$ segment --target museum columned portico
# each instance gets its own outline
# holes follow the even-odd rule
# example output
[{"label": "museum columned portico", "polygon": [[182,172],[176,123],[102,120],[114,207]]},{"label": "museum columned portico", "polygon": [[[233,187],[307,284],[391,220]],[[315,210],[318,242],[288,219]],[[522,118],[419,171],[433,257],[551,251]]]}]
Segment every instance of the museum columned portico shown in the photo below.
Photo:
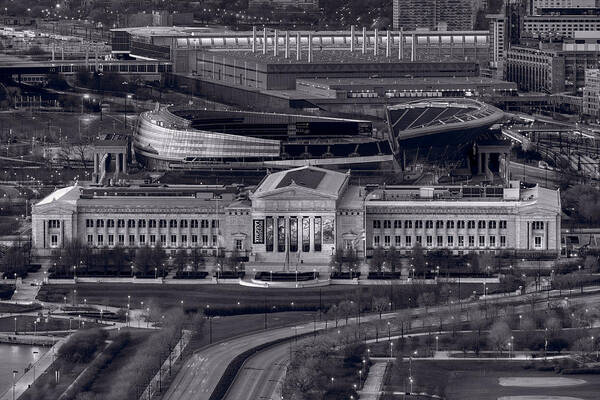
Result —
[{"label": "museum columned portico", "polygon": [[336,215],[337,205],[348,184],[349,175],[325,170],[302,168],[268,175],[250,197],[252,202],[253,252],[256,262],[281,262],[293,268],[299,264],[312,263],[321,263],[328,261],[336,246]]}]

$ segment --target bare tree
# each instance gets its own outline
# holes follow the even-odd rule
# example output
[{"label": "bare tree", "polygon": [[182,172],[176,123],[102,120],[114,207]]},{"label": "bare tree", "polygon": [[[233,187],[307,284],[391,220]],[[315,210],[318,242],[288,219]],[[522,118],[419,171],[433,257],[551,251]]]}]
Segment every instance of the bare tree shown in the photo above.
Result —
[{"label": "bare tree", "polygon": [[470,319],[470,325],[471,329],[477,333],[475,341],[475,351],[478,355],[479,353],[481,342],[481,335],[482,331],[487,325],[487,320],[484,313],[480,310],[475,310],[471,312]]},{"label": "bare tree", "polygon": [[327,317],[329,317],[331,315],[335,321],[335,326],[337,329],[340,316],[341,315],[340,310],[338,306],[334,304],[328,309],[327,313]]},{"label": "bare tree", "polygon": [[91,148],[90,144],[89,144],[85,142],[80,142],[82,143],[75,144],[72,149],[72,156],[82,163],[80,164],[85,167],[86,166],[88,161],[89,161],[88,156]]},{"label": "bare tree", "polygon": [[387,250],[385,259],[386,263],[389,267],[392,272],[395,272],[401,268],[402,262],[402,258],[400,252],[393,246]]},{"label": "bare tree", "polygon": [[388,309],[389,307],[389,302],[387,298],[382,297],[378,297],[374,299],[373,300],[373,307],[375,311],[379,314],[380,321],[382,317],[382,313]]},{"label": "bare tree", "polygon": [[424,307],[426,314],[428,311],[428,307],[429,307],[435,304],[435,295],[431,292],[424,292],[426,293],[421,293],[418,298],[417,301],[420,307]]},{"label": "bare tree", "polygon": [[63,163],[66,167],[71,168],[72,166],[71,159],[72,161],[73,153],[73,146],[67,142],[63,142],[62,144],[61,142],[60,148],[57,155],[58,157],[59,162]]},{"label": "bare tree", "polygon": [[345,317],[345,322],[347,326],[348,323],[348,319],[350,315],[351,315],[355,312],[356,308],[356,304],[352,301],[348,300],[343,300],[345,301],[340,302],[338,306],[338,308],[343,316]]},{"label": "bare tree", "polygon": [[496,322],[492,325],[488,334],[488,338],[491,345],[495,348],[502,354],[502,351],[508,344],[511,339],[512,332],[507,322],[503,320]]},{"label": "bare tree", "polygon": [[372,257],[371,257],[369,265],[370,266],[370,270],[376,272],[381,272],[383,268],[383,266],[386,260],[385,250],[381,247],[376,247],[373,251]]},{"label": "bare tree", "polygon": [[404,337],[405,327],[406,324],[406,329],[407,331],[411,329],[411,323],[413,318],[412,313],[408,310],[405,309],[403,310],[398,311],[397,316],[396,318],[400,327],[401,331],[401,336]]},{"label": "bare tree", "polygon": [[185,251],[186,250],[181,249],[176,252],[176,253],[175,257],[173,261],[173,264],[178,272],[180,273],[185,269],[187,261],[187,255]]},{"label": "bare tree", "polygon": [[200,267],[204,265],[205,261],[204,257],[203,256],[198,248],[194,248],[191,250],[190,259],[191,265],[193,270],[197,273],[200,268]]}]

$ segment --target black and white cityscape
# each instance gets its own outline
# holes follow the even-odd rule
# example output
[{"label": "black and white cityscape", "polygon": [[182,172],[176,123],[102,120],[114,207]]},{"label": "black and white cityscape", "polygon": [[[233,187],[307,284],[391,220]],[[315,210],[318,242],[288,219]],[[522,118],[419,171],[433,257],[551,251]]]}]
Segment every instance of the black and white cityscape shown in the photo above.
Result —
[{"label": "black and white cityscape", "polygon": [[598,400],[600,391],[600,0],[0,0],[0,400]]}]

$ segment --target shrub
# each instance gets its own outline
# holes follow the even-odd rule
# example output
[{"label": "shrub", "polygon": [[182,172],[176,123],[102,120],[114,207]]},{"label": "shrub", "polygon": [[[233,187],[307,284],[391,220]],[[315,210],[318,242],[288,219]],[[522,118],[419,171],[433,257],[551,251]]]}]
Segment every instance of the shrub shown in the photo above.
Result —
[{"label": "shrub", "polygon": [[345,400],[351,398],[358,398],[358,394],[353,388],[348,386],[344,381],[339,383],[335,383],[330,386],[325,393],[323,399],[326,400]]},{"label": "shrub", "polygon": [[0,300],[7,300],[11,298],[15,290],[15,286],[13,285],[0,285]]},{"label": "shrub", "polygon": [[563,338],[558,337],[560,338],[553,338],[549,340],[548,339],[548,343],[547,347],[548,351],[557,352],[561,353],[560,352],[565,349],[569,348],[569,342]]},{"label": "shrub", "polygon": [[92,385],[95,379],[99,374],[102,369],[107,368],[116,356],[129,344],[131,337],[127,331],[119,334],[104,351],[101,355],[94,360],[64,393],[61,399],[68,400],[75,398],[78,400],[87,399],[94,399],[95,394],[87,391],[92,387]]},{"label": "shrub", "polygon": [[76,363],[81,363],[90,361],[99,348],[103,346],[108,335],[105,330],[97,329],[92,329],[78,332],[72,335],[70,339],[59,349],[59,356],[64,358],[69,361]]}]

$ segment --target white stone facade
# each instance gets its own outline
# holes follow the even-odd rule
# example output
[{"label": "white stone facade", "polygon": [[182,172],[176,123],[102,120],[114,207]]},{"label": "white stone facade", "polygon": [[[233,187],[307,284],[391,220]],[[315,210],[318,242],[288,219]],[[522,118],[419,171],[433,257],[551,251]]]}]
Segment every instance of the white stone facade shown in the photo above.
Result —
[{"label": "white stone facade", "polygon": [[199,248],[207,255],[228,254],[235,250],[256,262],[304,265],[326,264],[337,247],[356,249],[360,257],[368,256],[374,248],[395,246],[407,255],[418,241],[426,249],[448,249],[457,254],[472,252],[525,251],[558,253],[560,249],[560,199],[558,191],[536,187],[528,189],[519,188],[516,182],[510,188],[494,187],[464,187],[454,186],[430,188],[405,187],[367,188],[349,185],[350,175],[312,167],[303,167],[268,175],[251,193],[237,187],[216,187],[198,186],[85,188],[74,186],[58,190],[34,206],[32,216],[32,242],[35,255],[46,256],[75,238],[93,247],[122,246],[128,248],[160,244],[168,250]]}]

